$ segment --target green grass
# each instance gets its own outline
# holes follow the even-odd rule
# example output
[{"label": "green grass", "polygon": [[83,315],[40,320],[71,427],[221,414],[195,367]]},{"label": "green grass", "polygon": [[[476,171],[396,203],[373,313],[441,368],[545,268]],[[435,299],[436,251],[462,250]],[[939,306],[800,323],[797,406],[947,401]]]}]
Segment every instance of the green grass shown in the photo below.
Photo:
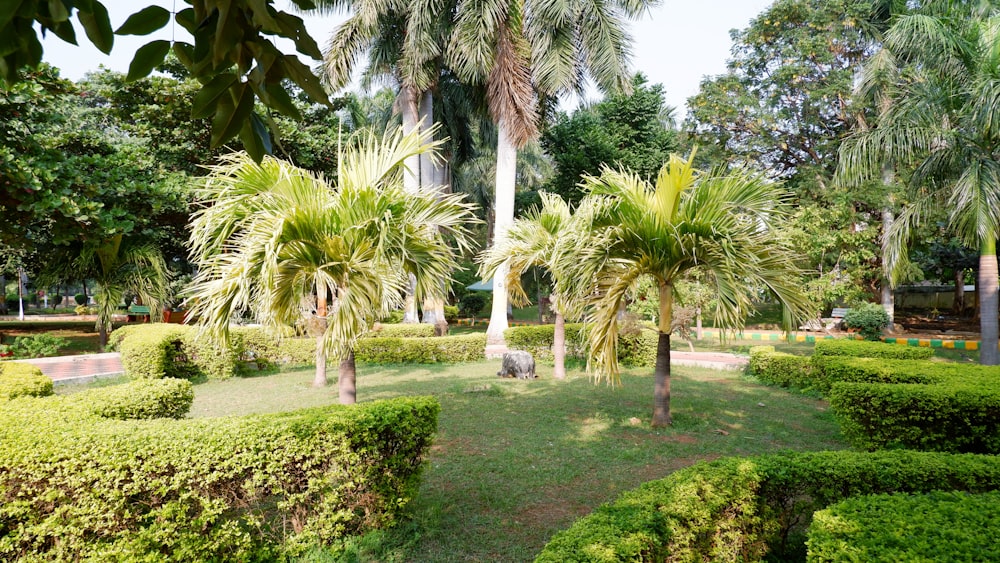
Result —
[{"label": "green grass", "polygon": [[[624,491],[701,460],[732,455],[753,455],[787,449],[802,450],[840,449],[845,447],[826,402],[757,385],[735,373],[692,368],[673,368],[673,428],[650,429],[653,382],[647,371],[623,373],[623,386],[616,388],[593,384],[577,368],[567,381],[552,381],[550,368],[541,367],[539,381],[497,379],[498,361],[452,366],[359,366],[358,395],[362,401],[406,395],[434,395],[442,404],[439,430],[424,473],[421,489],[408,510],[410,519],[395,529],[351,541],[348,555],[340,559],[318,553],[311,561],[530,561],[553,534]],[[336,402],[336,387],[311,389],[312,369],[197,385],[192,417],[280,411]]]}]

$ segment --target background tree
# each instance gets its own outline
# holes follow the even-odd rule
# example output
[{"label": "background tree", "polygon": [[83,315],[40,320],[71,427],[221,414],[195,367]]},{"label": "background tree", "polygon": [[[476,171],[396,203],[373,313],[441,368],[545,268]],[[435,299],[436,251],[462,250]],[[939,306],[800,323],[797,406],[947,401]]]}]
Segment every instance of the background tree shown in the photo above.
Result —
[{"label": "background tree", "polygon": [[[226,339],[231,316],[244,310],[263,325],[279,330],[311,316],[319,323],[315,385],[326,384],[326,359],[329,354],[341,359],[339,386],[341,403],[356,401],[353,345],[375,320],[400,303],[409,272],[415,276],[417,297],[441,292],[438,280],[446,278],[457,265],[452,244],[463,250],[467,245],[466,222],[472,220],[470,207],[460,201],[460,197],[408,192],[402,186],[402,162],[411,155],[434,149],[427,136],[390,134],[383,140],[368,132],[346,149],[336,186],[330,186],[317,176],[268,157],[259,166],[242,154],[230,158],[228,164],[218,167],[197,193],[209,206],[195,214],[192,224],[192,254],[200,268],[191,288],[192,312],[212,334]],[[439,228],[447,229],[451,236],[446,240]]]},{"label": "background tree", "polygon": [[709,274],[718,296],[714,316],[718,327],[741,328],[758,292],[772,293],[786,308],[786,326],[808,310],[805,297],[799,289],[795,254],[774,235],[786,211],[787,193],[759,174],[743,170],[701,174],[693,168],[694,153],[686,160],[672,155],[652,185],[631,172],[605,169],[599,177],[586,177],[587,195],[580,206],[597,208],[577,216],[591,218],[589,224],[570,230],[582,236],[569,244],[576,251],[566,253],[556,272],[566,280],[571,295],[589,295],[590,357],[599,377],[616,383],[618,374],[617,353],[618,317],[628,290],[643,276],[651,276],[658,287],[659,306],[657,355],[655,371],[653,426],[671,425],[670,402],[670,346],[675,286],[685,272],[697,268]]},{"label": "background tree", "polygon": [[881,175],[887,166],[916,163],[909,203],[886,238],[887,256],[886,271],[894,275],[905,270],[910,229],[934,209],[946,207],[950,227],[968,246],[980,249],[978,283],[982,347],[980,357],[984,366],[1000,364],[998,345],[998,310],[1000,306],[996,246],[1000,221],[996,211],[1000,204],[1000,171],[996,164],[1000,155],[1000,140],[995,127],[1000,111],[995,93],[1000,90],[1000,56],[997,49],[1000,10],[992,3],[963,3],[924,1],[916,12],[897,18],[886,35],[882,50],[866,64],[860,89],[879,99],[879,113],[871,118],[871,126],[860,128],[843,144],[839,171],[846,181],[855,183]]},{"label": "background tree", "polygon": [[541,136],[542,147],[553,160],[556,172],[544,185],[544,190],[559,195],[572,205],[583,196],[579,183],[582,176],[599,174],[602,166],[623,166],[649,181],[655,177],[663,163],[678,147],[677,133],[673,127],[673,109],[665,105],[663,85],[650,85],[641,73],[632,78],[631,93],[610,93],[601,101],[588,107],[580,107],[570,115],[559,114],[554,123],[545,128]]}]

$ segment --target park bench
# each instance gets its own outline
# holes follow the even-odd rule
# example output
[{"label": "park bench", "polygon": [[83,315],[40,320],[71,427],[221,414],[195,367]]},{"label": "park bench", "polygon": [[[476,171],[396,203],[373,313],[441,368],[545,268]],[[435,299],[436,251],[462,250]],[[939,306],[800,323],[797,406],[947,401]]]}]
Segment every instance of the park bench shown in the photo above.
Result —
[{"label": "park bench", "polygon": [[808,320],[798,329],[808,331],[829,331],[839,327],[843,321],[843,319],[850,310],[849,308],[839,307],[832,309],[830,317]]},{"label": "park bench", "polygon": [[150,318],[150,307],[146,305],[130,305],[128,308],[128,320],[133,321],[137,320],[136,317],[145,316],[145,322],[149,322]]}]

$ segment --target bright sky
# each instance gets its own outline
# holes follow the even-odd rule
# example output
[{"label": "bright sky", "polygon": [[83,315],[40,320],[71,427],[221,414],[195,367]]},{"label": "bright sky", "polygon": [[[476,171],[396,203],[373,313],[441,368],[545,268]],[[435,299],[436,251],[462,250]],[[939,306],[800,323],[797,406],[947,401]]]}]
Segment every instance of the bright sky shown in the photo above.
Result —
[{"label": "bright sky", "polygon": [[[771,0],[665,0],[647,16],[633,25],[634,51],[633,67],[647,75],[651,82],[665,85],[667,103],[677,108],[676,118],[684,119],[686,99],[696,93],[702,77],[723,73],[731,45],[729,30],[746,28],[750,20],[771,4]],[[103,55],[89,44],[78,23],[77,32],[82,45],[78,47],[66,44],[51,34],[44,42],[44,60],[61,69],[62,76],[75,80],[101,65],[125,73],[132,56],[138,47],[155,39],[173,39],[173,24],[148,37],[116,37],[112,56]],[[181,0],[105,0],[115,29],[132,13],[149,4],[160,4],[173,12],[175,5],[182,9],[186,4]],[[305,18],[308,30],[322,48],[336,25],[342,20],[343,16]],[[177,26],[178,39],[185,39],[186,32]],[[281,46],[288,52],[293,52],[293,47]]]}]

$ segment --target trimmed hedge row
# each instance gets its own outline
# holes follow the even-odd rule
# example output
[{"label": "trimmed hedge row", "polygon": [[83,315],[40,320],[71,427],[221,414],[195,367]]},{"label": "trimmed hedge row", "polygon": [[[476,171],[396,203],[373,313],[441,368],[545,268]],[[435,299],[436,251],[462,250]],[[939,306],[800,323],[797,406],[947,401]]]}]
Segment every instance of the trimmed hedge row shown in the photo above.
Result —
[{"label": "trimmed hedge row", "polygon": [[798,356],[776,351],[774,346],[755,346],[750,349],[747,373],[754,376],[763,383],[782,387],[809,388],[813,386],[813,367],[812,358],[805,356]]},{"label": "trimmed hedge row", "polygon": [[333,545],[346,536],[389,526],[416,491],[423,457],[435,432],[439,406],[432,397],[403,398],[344,407],[334,406],[280,414],[196,420],[104,421],[71,405],[71,397],[17,399],[0,408],[0,560],[49,561],[271,561],[294,557],[316,544]]},{"label": "trimmed hedge row", "polygon": [[[123,366],[128,377],[141,379],[206,377],[210,379],[227,379],[252,362],[260,369],[277,365],[313,365],[315,361],[315,338],[279,338],[259,328],[237,328],[232,331],[229,345],[224,347],[205,339],[198,338],[198,331],[193,327],[164,324],[133,326],[119,345]],[[486,335],[475,334],[434,338],[416,337],[411,338],[370,336],[358,340],[355,347],[356,361],[370,363],[452,363],[478,361],[483,357]],[[389,333],[423,333],[429,329],[433,334],[433,326],[413,324],[402,330],[388,329]],[[385,329],[374,334],[385,334]]]},{"label": "trimmed hedge row", "polygon": [[833,386],[830,395],[830,403],[839,421],[843,435],[856,448],[870,450],[901,447],[929,451],[1000,454],[1000,391],[995,384],[967,379],[956,380],[934,385],[920,384],[838,383]]},{"label": "trimmed hedge row", "polygon": [[73,400],[84,402],[91,413],[102,418],[125,420],[167,418],[180,419],[185,417],[193,404],[194,394],[193,387],[190,381],[169,378],[157,380],[135,380],[119,385],[85,391],[72,396]]},{"label": "trimmed hedge row", "polygon": [[863,561],[871,563],[909,561],[1000,561],[1000,492],[993,491],[974,495],[963,492],[937,491],[921,495],[898,494],[861,497],[845,500],[816,513],[808,533],[809,562],[850,562]]},{"label": "trimmed hedge row", "polygon": [[0,401],[8,400],[24,396],[43,397],[53,394],[53,383],[51,379],[43,374],[40,369],[30,364],[8,361],[0,362]]},{"label": "trimmed hedge row", "polygon": [[821,356],[846,356],[891,359],[928,359],[933,357],[933,350],[929,348],[902,346],[876,342],[841,339],[832,339],[828,340],[818,340],[815,345],[814,355]]},{"label": "trimmed hedge row", "polygon": [[[535,326],[512,327],[505,330],[504,337],[508,347],[513,350],[522,350],[530,352],[536,360],[551,361],[553,357],[552,350],[554,338],[554,325],[533,325]],[[621,365],[628,367],[655,367],[658,333],[653,330],[644,329],[636,333],[620,334],[618,340],[618,359]],[[567,323],[565,327],[567,356],[572,357],[584,358],[587,354],[589,333],[586,325],[581,323]]]},{"label": "trimmed hedge row", "polygon": [[805,556],[804,534],[814,512],[842,500],[863,495],[954,490],[976,493],[1000,490],[1000,457],[903,451],[867,453],[843,451],[839,452],[790,453],[746,458],[725,458],[680,470],[663,479],[646,483],[577,521],[571,528],[555,535],[535,562],[720,561],[802,560]]},{"label": "trimmed hedge row", "polygon": [[417,364],[475,362],[483,358],[486,341],[486,334],[470,334],[466,335],[429,338],[407,338],[373,337],[359,339],[355,345],[355,361],[376,364],[412,363]]},{"label": "trimmed hedge row", "polygon": [[411,338],[434,337],[435,325],[423,323],[388,324],[376,323],[371,331],[364,336],[369,337]]}]

